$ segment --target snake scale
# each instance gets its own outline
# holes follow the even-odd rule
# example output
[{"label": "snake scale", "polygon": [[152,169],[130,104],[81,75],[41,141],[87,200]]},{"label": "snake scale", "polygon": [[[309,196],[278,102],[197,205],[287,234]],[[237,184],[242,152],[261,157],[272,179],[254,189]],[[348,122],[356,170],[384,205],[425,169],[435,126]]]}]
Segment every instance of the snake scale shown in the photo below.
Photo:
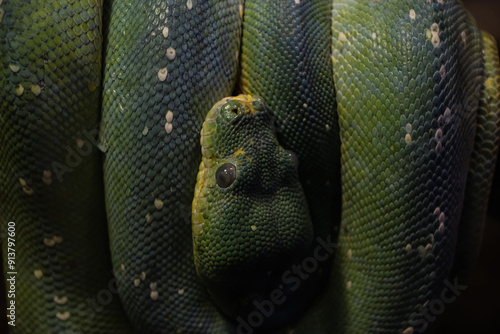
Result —
[{"label": "snake scale", "polygon": [[[10,333],[422,333],[433,324],[421,311],[435,308],[448,291],[465,283],[478,252],[500,136],[500,69],[495,40],[480,31],[458,0],[282,0],[278,1],[152,0],[20,1],[0,0],[0,219],[4,273],[7,284],[8,305],[15,301],[15,318],[8,317]],[[15,297],[11,291],[10,278],[15,277]]]}]

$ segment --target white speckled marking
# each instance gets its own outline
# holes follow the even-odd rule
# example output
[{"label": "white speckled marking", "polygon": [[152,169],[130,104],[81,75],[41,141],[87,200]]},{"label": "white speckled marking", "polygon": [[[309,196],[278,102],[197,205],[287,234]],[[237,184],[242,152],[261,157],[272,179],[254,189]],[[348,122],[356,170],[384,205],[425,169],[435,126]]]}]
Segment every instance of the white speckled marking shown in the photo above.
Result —
[{"label": "white speckled marking", "polygon": [[12,72],[16,73],[20,70],[20,66],[15,64],[9,64],[9,67]]},{"label": "white speckled marking", "polygon": [[371,37],[374,41],[377,37],[377,35],[374,31],[371,36]]},{"label": "white speckled marking", "polygon": [[121,266],[121,270],[124,270],[125,269],[125,265],[123,264],[121,264],[120,268]]},{"label": "white speckled marking", "polygon": [[342,41],[347,42],[347,38],[345,34],[341,32],[339,34],[338,40],[339,38],[339,41]]},{"label": "white speckled marking", "polygon": [[430,28],[431,34],[432,35],[431,40],[434,47],[438,47],[440,45],[439,30],[439,26],[437,23],[433,23]]},{"label": "white speckled marking", "polygon": [[410,134],[408,132],[405,136],[405,141],[407,145],[410,145],[412,142],[412,138]]},{"label": "white speckled marking", "polygon": [[155,282],[151,282],[150,285],[150,289],[153,291],[157,291],[157,283]]},{"label": "white speckled marking", "polygon": [[348,259],[352,259],[352,251],[350,248],[347,252],[347,257]]},{"label": "white speckled marking", "polygon": [[163,36],[166,38],[168,37],[169,33],[169,29],[168,27],[164,27],[162,31]]},{"label": "white speckled marking", "polygon": [[138,279],[134,279],[134,286],[138,287],[139,286],[141,281],[139,280],[141,279],[136,278]]},{"label": "white speckled marking", "polygon": [[160,69],[159,69],[158,73],[158,77],[161,82],[162,80],[162,82],[166,80],[168,73],[167,68],[165,67]]},{"label": "white speckled marking", "polygon": [[408,123],[407,123],[405,127],[405,129],[407,133],[411,133],[412,129],[412,124]]},{"label": "white speckled marking", "polygon": [[15,91],[17,96],[21,96],[22,95],[24,91],[24,87],[20,84],[16,87]]},{"label": "white speckled marking", "polygon": [[142,135],[145,135],[143,136],[147,135],[148,131],[149,133],[149,129],[146,125],[142,131]]},{"label": "white speckled marking", "polygon": [[150,296],[152,300],[157,300],[159,295],[158,296],[158,291],[151,291]]},{"label": "white speckled marking", "polygon": [[412,248],[411,244],[407,244],[405,248],[405,249],[407,253],[411,253],[412,249]]},{"label": "white speckled marking", "polygon": [[413,327],[409,327],[405,329],[403,333],[404,334],[413,334],[414,330],[414,329]]},{"label": "white speckled marking", "polygon": [[179,296],[180,295],[184,294],[184,289],[179,289],[178,292]]},{"label": "white speckled marking", "polygon": [[255,225],[251,225],[251,227],[252,231],[253,231],[257,230],[257,226]]},{"label": "white speckled marking", "polygon": [[26,194],[31,195],[34,193],[34,190],[28,186],[26,182],[23,178],[19,178],[19,181],[22,187],[22,189]]},{"label": "white speckled marking", "polygon": [[170,134],[172,132],[173,128],[173,127],[172,123],[168,123],[168,121],[165,125],[165,132],[166,130],[167,134]]},{"label": "white speckled marking", "polygon": [[154,205],[157,210],[161,210],[162,209],[164,205],[163,201],[159,199],[155,199],[154,201]]},{"label": "white speckled marking", "polygon": [[173,118],[173,112],[169,110],[168,110],[165,117],[167,122],[170,123],[172,122]]},{"label": "white speckled marking", "polygon": [[55,244],[56,243],[54,239],[50,238],[51,239],[47,238],[44,238],[44,243],[46,246],[53,247]]},{"label": "white speckled marking", "polygon": [[329,124],[326,124],[325,127],[326,131],[330,131],[331,127],[330,128]]},{"label": "white speckled marking", "polygon": [[438,215],[439,215],[441,211],[440,212],[440,207],[436,207],[433,213],[433,214]]},{"label": "white speckled marking", "polygon": [[409,13],[409,17],[413,20],[415,20],[416,16],[415,10],[413,9],[411,9]]},{"label": "white speckled marking", "polygon": [[466,33],[465,31],[462,31],[461,34],[462,41],[464,44],[465,46],[466,44],[467,38]]},{"label": "white speckled marking", "polygon": [[37,96],[41,93],[41,89],[39,85],[32,85],[31,88],[32,93],[36,96]]},{"label": "white speckled marking", "polygon": [[42,176],[42,180],[46,185],[50,185],[52,183],[52,179],[51,176],[52,175],[50,170],[44,170]]},{"label": "white speckled marking", "polygon": [[351,281],[347,281],[346,286],[347,289],[350,290],[352,286],[352,282]]},{"label": "white speckled marking", "polygon": [[141,276],[140,277],[142,281],[143,279],[143,282],[146,278],[146,273],[145,272],[141,272]]},{"label": "white speckled marking", "polygon": [[446,109],[443,115],[445,123],[449,123],[451,119],[451,110],[450,108],[446,108]]},{"label": "white speckled marking", "polygon": [[193,2],[192,0],[188,0],[186,4],[186,5],[189,11],[190,10],[193,8]]},{"label": "white speckled marking", "polygon": [[442,65],[439,72],[440,72],[441,79],[442,78],[444,78],[446,74],[446,69],[444,65]]},{"label": "white speckled marking", "polygon": [[441,128],[438,128],[436,131],[435,135],[435,139],[438,141],[441,141],[442,140],[443,132]]},{"label": "white speckled marking", "polygon": [[64,321],[68,319],[70,317],[70,313],[67,311],[63,312],[57,312],[56,317],[60,320]]},{"label": "white speckled marking", "polygon": [[80,148],[82,148],[85,143],[85,141],[79,138],[77,139],[76,140],[76,145]]},{"label": "white speckled marking", "polygon": [[439,219],[440,222],[443,223],[445,222],[445,216],[444,212],[441,212],[438,219]]},{"label": "white speckled marking", "polygon": [[65,296],[61,297],[57,296],[54,296],[54,302],[60,305],[61,305],[65,304],[68,300],[69,299]]},{"label": "white speckled marking", "polygon": [[148,215],[147,213],[145,217],[146,219],[146,223],[150,223],[151,221],[151,215],[149,212]]},{"label": "white speckled marking", "polygon": [[43,275],[43,274],[42,270],[39,269],[35,269],[34,272],[34,276],[38,279],[40,279]]},{"label": "white speckled marking", "polygon": [[59,236],[55,236],[51,239],[55,240],[53,241],[58,244],[62,243],[64,239],[62,238],[64,237]]},{"label": "white speckled marking", "polygon": [[176,53],[175,49],[173,47],[169,47],[166,51],[166,55],[169,60],[171,60],[175,59]]}]

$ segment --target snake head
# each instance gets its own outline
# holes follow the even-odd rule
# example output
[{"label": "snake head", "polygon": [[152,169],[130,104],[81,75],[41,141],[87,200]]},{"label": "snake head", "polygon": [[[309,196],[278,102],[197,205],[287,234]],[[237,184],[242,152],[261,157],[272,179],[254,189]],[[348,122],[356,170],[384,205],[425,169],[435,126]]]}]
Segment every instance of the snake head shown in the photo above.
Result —
[{"label": "snake head", "polygon": [[302,257],[312,243],[313,230],[305,197],[298,179],[296,158],[280,146],[276,138],[272,115],[260,98],[246,95],[222,99],[208,113],[201,132],[202,160],[199,170],[192,209],[192,229],[195,263],[198,274],[221,309],[227,313],[233,314],[244,309],[246,304],[251,305],[253,299],[264,298],[267,291],[279,286],[282,272]]}]

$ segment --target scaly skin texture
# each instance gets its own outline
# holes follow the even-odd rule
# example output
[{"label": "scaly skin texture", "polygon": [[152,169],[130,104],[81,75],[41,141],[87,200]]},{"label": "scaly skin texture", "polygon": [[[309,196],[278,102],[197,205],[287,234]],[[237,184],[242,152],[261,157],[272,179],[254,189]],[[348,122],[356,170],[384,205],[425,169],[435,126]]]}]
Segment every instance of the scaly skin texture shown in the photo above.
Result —
[{"label": "scaly skin texture", "polygon": [[[107,238],[101,158],[99,152],[93,145],[98,128],[101,60],[101,23],[102,10],[100,1],[75,2],[71,1],[39,1],[35,4],[5,1],[1,4],[0,23],[0,129],[0,221],[2,236],[2,249],[5,265],[8,257],[16,256],[13,267],[4,266],[6,277],[15,279],[15,313],[15,327],[10,327],[11,333],[127,333],[130,327],[119,302],[111,272],[111,264]],[[15,243],[7,243],[8,222],[15,222]]]},{"label": "scaly skin texture", "polygon": [[[426,310],[459,275],[464,277],[477,250],[485,201],[472,202],[490,181],[498,143],[498,61],[488,38],[483,47],[481,34],[456,0],[315,0],[245,1],[185,0],[109,0],[103,17],[100,1],[4,1],[0,1],[0,220],[2,236],[7,236],[9,220],[16,222],[16,327],[9,327],[13,333],[247,333],[284,324],[279,333],[416,333],[429,327],[420,310]],[[303,258],[282,264],[287,282],[310,300],[291,301],[285,312],[278,312],[276,295],[256,291],[255,298],[267,307],[224,316],[217,293],[209,292],[196,272],[191,231],[191,204],[202,150],[198,140],[203,120],[213,104],[232,93],[237,82],[241,92],[260,95],[275,115],[276,144],[299,155],[298,176],[306,199],[312,223],[312,241]],[[284,164],[279,166],[278,179],[290,171],[290,161],[281,153]],[[2,238],[4,272],[9,272],[7,240]],[[262,221],[250,215],[243,225],[258,228]],[[283,151],[275,146],[267,146],[270,152]],[[111,273],[116,276],[118,291],[114,287]]]},{"label": "scaly skin texture", "polygon": [[240,31],[240,15],[237,1],[187,1],[168,2],[156,0],[130,2],[110,1],[108,15],[103,100],[103,113],[101,125],[101,144],[104,150],[104,178],[112,260],[123,305],[136,331],[143,333],[164,332],[224,332],[227,321],[220,315],[196,275],[193,258],[190,224],[190,211],[198,166],[201,159],[199,133],[204,118],[211,105],[233,91],[236,80]]},{"label": "scaly skin texture", "polygon": [[461,282],[467,282],[469,275],[472,271],[473,265],[478,255],[485,223],[489,196],[498,154],[498,149],[500,142],[500,62],[496,42],[491,35],[483,32],[485,71],[485,86],[481,98],[477,116],[477,126],[474,147],[468,172],[464,205],[458,233],[458,237],[454,262],[452,276],[458,276]]},{"label": "scaly skin texture", "polygon": [[428,323],[421,313],[433,300],[439,299],[448,279],[454,284],[455,278],[449,276],[454,254],[469,161],[474,139],[476,115],[483,78],[482,46],[481,36],[470,17],[458,2],[404,1],[386,1],[382,2],[345,0],[334,3],[333,20],[333,61],[341,137],[343,208],[338,253],[334,260],[329,296],[334,299],[332,314],[336,315],[335,324],[330,323],[326,313],[323,317],[328,332],[334,328],[347,332],[394,333],[410,333],[424,330]]},{"label": "scaly skin texture", "polygon": [[[272,114],[260,99],[244,95],[231,98],[226,98],[217,103],[207,115],[201,133],[201,139],[203,158],[198,176],[193,206],[193,243],[197,271],[219,306],[226,314],[237,317],[253,311],[255,303],[268,298],[272,291],[283,285],[281,278],[284,271],[302,258],[306,253],[312,241],[313,231],[306,200],[298,178],[296,166],[292,157],[278,143],[274,130]],[[276,309],[269,325],[278,328],[283,318],[282,313],[296,313],[300,308],[288,302],[283,308]],[[217,175],[223,173],[228,164],[235,167],[232,182],[216,181]],[[302,302],[290,287],[284,287],[281,298],[292,299],[297,303]]]}]

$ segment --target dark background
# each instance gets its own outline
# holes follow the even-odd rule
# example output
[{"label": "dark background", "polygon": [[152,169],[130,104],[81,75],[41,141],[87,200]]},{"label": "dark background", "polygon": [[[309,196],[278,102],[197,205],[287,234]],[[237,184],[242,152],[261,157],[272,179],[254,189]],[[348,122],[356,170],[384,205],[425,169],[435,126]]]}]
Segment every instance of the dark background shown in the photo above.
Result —
[{"label": "dark background", "polygon": [[[497,164],[496,174],[490,199],[488,217],[485,230],[481,253],[467,288],[455,302],[446,305],[444,313],[438,317],[434,323],[433,333],[457,333],[500,334],[500,164]],[[479,27],[495,36],[496,40],[500,42],[500,0],[463,0],[464,4],[476,19]],[[5,312],[0,310],[0,334],[5,332]],[[0,298],[5,292],[2,286],[5,280],[2,279],[0,283]],[[0,300],[0,308],[5,311],[4,300]]]}]

